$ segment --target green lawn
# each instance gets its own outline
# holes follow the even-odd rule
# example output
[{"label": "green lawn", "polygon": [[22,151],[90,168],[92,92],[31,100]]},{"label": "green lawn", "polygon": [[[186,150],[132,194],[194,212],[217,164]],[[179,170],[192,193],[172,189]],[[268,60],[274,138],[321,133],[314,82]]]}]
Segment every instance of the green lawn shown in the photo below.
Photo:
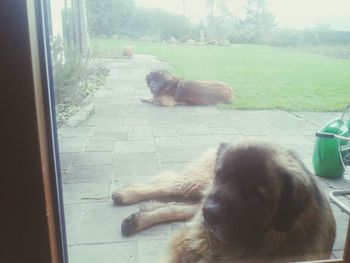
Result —
[{"label": "green lawn", "polygon": [[235,99],[230,108],[247,109],[282,109],[300,111],[306,110],[317,111],[331,111],[342,110],[346,104],[350,103],[350,60],[340,59],[265,46],[249,45],[234,45],[229,47],[176,45],[146,42],[103,39],[95,42],[100,52],[117,56],[124,45],[131,45],[134,49],[136,54],[151,54],[162,60],[169,62],[174,68],[170,73],[189,79],[203,80],[207,79],[224,81],[232,86],[235,94]]}]

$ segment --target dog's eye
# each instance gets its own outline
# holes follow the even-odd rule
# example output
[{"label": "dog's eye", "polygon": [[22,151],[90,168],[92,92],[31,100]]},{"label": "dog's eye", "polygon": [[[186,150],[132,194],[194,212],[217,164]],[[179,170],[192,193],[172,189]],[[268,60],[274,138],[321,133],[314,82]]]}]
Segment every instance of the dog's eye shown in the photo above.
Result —
[{"label": "dog's eye", "polygon": [[253,203],[259,203],[264,202],[266,194],[266,192],[263,188],[259,187],[256,189],[248,191],[248,195],[247,195],[249,200]]},{"label": "dog's eye", "polygon": [[253,203],[258,203],[261,199],[261,198],[258,193],[254,192],[250,193],[249,192],[248,197],[249,201]]},{"label": "dog's eye", "polygon": [[219,171],[216,172],[215,179],[217,179],[221,181],[225,180],[225,177],[223,172],[219,170]]}]

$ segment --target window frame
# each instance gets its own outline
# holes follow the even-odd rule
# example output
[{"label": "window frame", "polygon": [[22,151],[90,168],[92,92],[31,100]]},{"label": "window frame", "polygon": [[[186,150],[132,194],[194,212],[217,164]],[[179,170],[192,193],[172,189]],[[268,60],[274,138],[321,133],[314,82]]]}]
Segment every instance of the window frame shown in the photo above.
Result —
[{"label": "window frame", "polygon": [[[4,183],[2,187],[8,200],[5,205],[5,230],[2,234],[2,239],[7,241],[2,247],[8,252],[0,255],[0,262],[37,262],[68,263],[63,204],[62,199],[62,189],[55,117],[53,82],[50,61],[48,31],[49,1],[41,0],[1,0],[0,5],[0,25],[5,36],[2,51],[5,56],[0,62],[5,69],[5,74],[0,80],[0,86],[5,87],[2,91],[6,100],[5,123],[5,135],[15,138],[4,141],[3,150],[8,153],[4,161],[5,172],[10,176],[2,176]],[[339,262],[350,263],[349,224],[344,252],[343,259],[316,261],[308,262]],[[16,138],[20,145],[13,145]],[[19,188],[20,192],[14,194],[15,189]],[[13,103],[21,103],[16,108]]]},{"label": "window frame", "polygon": [[50,1],[38,0],[34,1],[27,1],[27,5],[30,47],[32,62],[32,68],[36,109],[36,117],[38,121],[38,128],[39,144],[41,155],[42,175],[48,224],[48,233],[50,245],[51,259],[53,263],[58,262],[68,263],[68,258],[66,234],[63,197],[63,187],[61,176],[57,130],[55,104],[55,95],[53,77],[51,66],[50,43],[49,34],[50,30],[49,26],[50,16]]}]

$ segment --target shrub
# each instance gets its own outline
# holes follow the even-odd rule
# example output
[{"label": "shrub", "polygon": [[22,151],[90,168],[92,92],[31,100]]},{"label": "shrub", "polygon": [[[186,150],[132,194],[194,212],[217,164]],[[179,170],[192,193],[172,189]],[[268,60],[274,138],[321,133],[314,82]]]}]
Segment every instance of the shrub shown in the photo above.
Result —
[{"label": "shrub", "polygon": [[83,57],[77,52],[65,46],[61,38],[56,37],[51,39],[51,51],[52,65],[54,80],[54,84],[56,99],[56,115],[58,126],[60,126],[73,114],[83,106],[85,98],[91,94],[96,88],[104,83],[105,79],[108,74],[108,70],[101,61],[87,57]]}]

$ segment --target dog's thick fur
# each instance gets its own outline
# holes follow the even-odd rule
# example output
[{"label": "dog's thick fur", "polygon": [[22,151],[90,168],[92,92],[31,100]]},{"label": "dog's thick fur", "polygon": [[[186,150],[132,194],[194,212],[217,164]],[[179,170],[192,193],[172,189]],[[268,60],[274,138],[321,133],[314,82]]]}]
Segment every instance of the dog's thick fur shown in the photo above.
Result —
[{"label": "dog's thick fur", "polygon": [[149,102],[156,105],[164,106],[187,105],[208,105],[222,103],[228,103],[232,101],[232,89],[225,83],[217,81],[191,81],[185,80],[172,76],[169,72],[162,70],[150,72],[146,77],[147,84],[150,90],[153,95],[153,99],[140,99],[144,102]]},{"label": "dog's thick fur", "polygon": [[151,202],[141,207],[140,211],[126,218],[122,224],[122,234],[127,236],[156,224],[172,221],[192,219],[181,231],[171,238],[167,254],[161,262],[184,263],[273,262],[283,262],[322,259],[329,258],[335,236],[335,221],[328,201],[320,191],[309,171],[296,155],[290,151],[273,145],[259,142],[245,142],[234,146],[222,143],[218,149],[211,149],[204,153],[202,157],[182,173],[164,172],[154,179],[151,184],[132,185],[117,191],[111,196],[117,205],[132,204],[143,200],[179,196],[192,201],[188,203],[175,202],[169,203]]}]

